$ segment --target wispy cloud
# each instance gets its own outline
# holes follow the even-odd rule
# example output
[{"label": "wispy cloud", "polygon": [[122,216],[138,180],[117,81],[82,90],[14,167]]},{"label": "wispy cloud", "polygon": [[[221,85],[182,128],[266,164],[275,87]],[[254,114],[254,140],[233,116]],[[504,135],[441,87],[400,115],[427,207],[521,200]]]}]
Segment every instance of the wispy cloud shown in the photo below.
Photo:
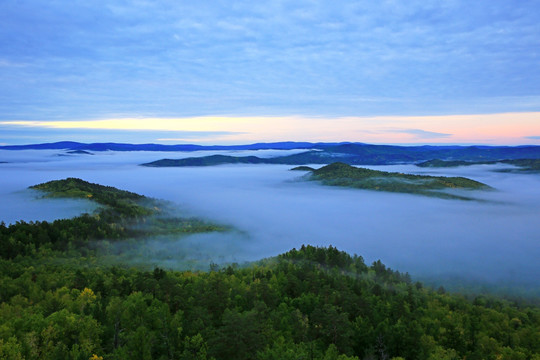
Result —
[{"label": "wispy cloud", "polygon": [[525,138],[527,139],[536,140],[540,140],[540,136],[526,136]]},{"label": "wispy cloud", "polygon": [[423,130],[419,129],[397,129],[395,130],[388,130],[388,132],[397,133],[409,134],[414,136],[419,139],[428,139],[445,138],[450,137],[453,135],[451,134],[443,133]]},{"label": "wispy cloud", "polygon": [[[87,4],[50,2],[41,5],[39,14],[29,2],[7,2],[0,13],[0,64],[0,119],[39,119],[108,118],[118,116],[176,117],[220,114],[239,115],[290,115],[361,116],[526,111],[540,111],[540,103],[520,100],[540,95],[540,67],[536,57],[540,27],[537,16],[540,6],[534,2],[492,2],[488,13],[484,4],[461,0],[446,2],[413,1],[402,4],[396,1],[362,2],[339,1],[328,3],[305,1],[235,2],[234,6],[227,2],[131,2],[98,0]],[[510,101],[497,101],[506,96]]]},{"label": "wispy cloud", "polygon": [[111,121],[114,126],[110,126],[108,122],[95,123],[89,122],[70,123],[66,122],[0,122],[0,141],[12,144],[18,144],[37,143],[70,140],[84,142],[104,142],[153,143],[174,142],[181,143],[185,142],[212,143],[226,142],[228,138],[233,138],[244,135],[244,132],[234,131],[197,131],[181,130],[177,127],[166,128],[166,126],[137,124],[136,122],[129,126],[129,121],[124,122],[125,127],[119,126],[117,122]]}]

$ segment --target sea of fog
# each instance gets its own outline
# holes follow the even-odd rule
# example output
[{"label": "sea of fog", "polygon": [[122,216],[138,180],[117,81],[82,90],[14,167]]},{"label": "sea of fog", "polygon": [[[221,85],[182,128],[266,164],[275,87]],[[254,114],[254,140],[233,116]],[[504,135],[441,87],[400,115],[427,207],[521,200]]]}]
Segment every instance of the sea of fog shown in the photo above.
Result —
[{"label": "sea of fog", "polygon": [[[118,245],[117,251],[124,253],[126,261],[147,262],[167,268],[180,268],[196,262],[245,262],[275,255],[305,244],[331,246],[363,256],[367,263],[379,259],[391,268],[410,273],[420,279],[448,279],[453,277],[484,281],[510,287],[540,288],[540,175],[498,172],[504,165],[483,165],[445,169],[418,168],[413,165],[369,166],[375,169],[425,174],[468,177],[492,186],[496,190],[466,192],[480,201],[465,201],[434,198],[417,195],[391,193],[323,186],[316,183],[303,181],[304,172],[291,171],[288,165],[226,165],[211,167],[160,168],[141,167],[137,164],[160,159],[210,155],[217,152],[164,153],[154,152],[97,152],[92,155],[67,155],[61,151],[30,150],[26,151],[0,151],[0,171],[0,220],[9,223],[19,220],[46,220],[72,216],[94,209],[89,202],[38,199],[36,193],[25,189],[29,186],[51,180],[74,177],[139,193],[148,196],[168,200],[176,204],[181,214],[201,217],[233,227],[232,231],[224,233],[200,234],[181,238],[159,237],[145,240],[139,250],[136,244]],[[292,153],[285,151],[231,151],[222,153],[240,156],[246,155],[273,156]]]}]

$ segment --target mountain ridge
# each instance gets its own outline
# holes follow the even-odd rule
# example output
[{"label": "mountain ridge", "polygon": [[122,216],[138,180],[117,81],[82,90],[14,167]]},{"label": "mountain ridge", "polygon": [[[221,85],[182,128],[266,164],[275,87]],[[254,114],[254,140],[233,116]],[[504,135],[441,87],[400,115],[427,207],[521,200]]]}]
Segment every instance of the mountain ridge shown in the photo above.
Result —
[{"label": "mountain ridge", "polygon": [[491,146],[477,145],[469,146],[447,145],[413,145],[409,146],[387,145],[381,145],[347,142],[314,143],[308,142],[288,142],[257,143],[241,145],[206,145],[184,144],[170,145],[154,144],[104,143],[83,143],[67,141],[38,144],[0,146],[0,150],[42,150],[91,151],[95,152],[106,151],[145,151],[168,152],[219,151],[252,150],[307,150],[303,152],[270,158],[259,158],[254,156],[248,159],[237,157],[215,159],[189,158],[176,160],[172,159],[164,159],[145,164],[149,166],[205,166],[229,163],[266,163],[295,165],[310,164],[328,164],[338,160],[351,165],[413,164],[438,159],[449,161],[492,161],[526,159],[540,159],[540,146],[534,145],[506,146]]},{"label": "mountain ridge", "polygon": [[335,143],[309,142],[298,142],[290,141],[280,142],[260,143],[233,145],[208,145],[186,144],[176,144],[172,145],[149,143],[142,144],[120,143],[111,142],[101,143],[84,143],[69,141],[59,141],[61,142],[20,145],[12,145],[0,146],[0,150],[26,150],[30,149],[37,150],[70,150],[115,151],[185,151],[212,150],[281,150],[323,148],[346,144],[346,142]]}]

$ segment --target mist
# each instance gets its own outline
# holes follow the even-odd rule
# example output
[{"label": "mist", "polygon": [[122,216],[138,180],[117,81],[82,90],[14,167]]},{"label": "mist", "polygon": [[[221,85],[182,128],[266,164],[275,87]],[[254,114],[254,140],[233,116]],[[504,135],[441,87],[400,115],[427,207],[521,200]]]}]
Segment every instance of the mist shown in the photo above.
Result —
[{"label": "mist", "polygon": [[[163,158],[178,158],[191,156],[195,153],[107,152],[90,155],[58,156],[59,151],[1,151],[0,161],[8,161],[0,165],[0,221],[13,222],[13,214],[32,221],[27,215],[40,216],[34,209],[44,206],[48,217],[69,217],[92,208],[90,204],[61,200],[63,208],[44,200],[38,200],[25,190],[28,186],[51,180],[74,177],[139,193],[147,196],[172,201],[183,216],[196,216],[230,226],[235,230],[223,233],[198,234],[186,237],[154,237],[135,243],[116,244],[106,243],[124,256],[125,261],[173,269],[192,268],[208,268],[209,263],[240,263],[273,256],[304,244],[324,246],[332,245],[342,250],[363,256],[368,264],[378,259],[393,269],[409,273],[418,279],[433,279],[444,284],[445,279],[456,278],[482,281],[504,287],[538,288],[540,284],[540,192],[540,175],[498,172],[504,165],[482,165],[454,168],[434,169],[418,168],[413,165],[369,166],[374,169],[434,175],[463,176],[488,184],[496,190],[467,192],[471,196],[482,201],[450,200],[423,196],[324,186],[303,180],[304,172],[290,171],[291,165],[225,165],[212,167],[158,168],[143,167],[138,164]],[[235,151],[235,155],[275,156],[278,152]],[[12,204],[18,204],[20,209],[12,214]]]}]

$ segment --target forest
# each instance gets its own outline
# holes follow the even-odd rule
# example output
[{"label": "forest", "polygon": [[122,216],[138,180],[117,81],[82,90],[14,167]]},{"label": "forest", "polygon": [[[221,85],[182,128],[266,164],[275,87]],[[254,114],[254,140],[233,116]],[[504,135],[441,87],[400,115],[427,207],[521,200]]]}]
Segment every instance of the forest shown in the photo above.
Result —
[{"label": "forest", "polygon": [[479,190],[489,190],[489,186],[474,180],[462,177],[451,177],[441,176],[419,175],[382,171],[359,167],[352,166],[341,162],[335,162],[317,169],[313,169],[306,166],[299,166],[291,170],[299,170],[310,171],[309,180],[319,181],[325,185],[346,187],[381,191],[407,193],[423,195],[450,199],[471,200],[472,198],[468,196],[447,193],[439,190],[456,189]]},{"label": "forest", "polygon": [[[280,255],[243,266],[237,264],[209,265],[209,271],[173,271],[157,267],[149,271],[131,266],[104,266],[89,243],[104,240],[119,242],[146,236],[152,232],[182,231],[186,232],[221,231],[227,227],[195,219],[171,217],[159,202],[136,194],[71,178],[36,186],[47,196],[83,197],[98,202],[100,206],[96,213],[52,222],[18,222],[11,225],[0,223],[0,359],[298,359],[540,359],[540,308],[533,302],[482,295],[449,294],[443,287],[432,289],[404,274],[386,267],[380,260],[367,265],[361,256],[348,254],[333,247],[303,246]],[[151,223],[149,227],[140,228],[140,223]]]}]

